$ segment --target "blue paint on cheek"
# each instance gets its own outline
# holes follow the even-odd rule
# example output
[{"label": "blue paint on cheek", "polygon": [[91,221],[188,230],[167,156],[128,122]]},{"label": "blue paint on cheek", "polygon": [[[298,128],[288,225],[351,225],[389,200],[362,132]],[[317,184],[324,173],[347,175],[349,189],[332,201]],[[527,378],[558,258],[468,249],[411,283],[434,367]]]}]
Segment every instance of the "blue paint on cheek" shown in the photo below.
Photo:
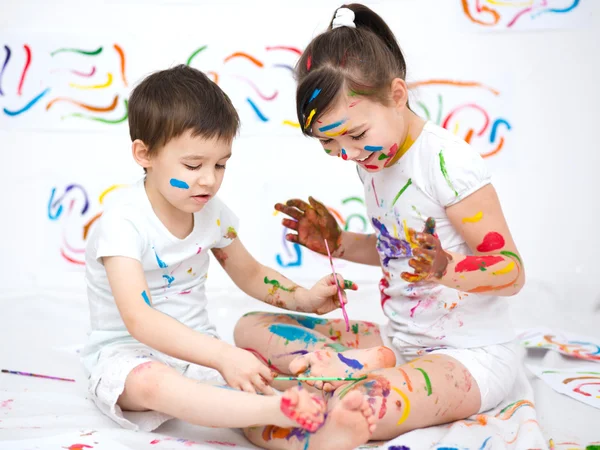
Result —
[{"label": "blue paint on cheek", "polygon": [[354,369],[362,369],[364,366],[357,360],[349,358],[344,357],[343,353],[338,353],[337,355],[340,360],[345,364],[350,367]]},{"label": "blue paint on cheek", "polygon": [[364,150],[368,151],[375,152],[383,150],[383,146],[366,146],[365,145]]},{"label": "blue paint on cheek", "polygon": [[171,186],[181,189],[189,189],[189,185],[185,182],[174,178],[173,177],[170,181]]},{"label": "blue paint on cheek", "polygon": [[148,296],[148,295],[145,290],[141,293],[143,299],[148,306],[151,306],[150,300]]}]

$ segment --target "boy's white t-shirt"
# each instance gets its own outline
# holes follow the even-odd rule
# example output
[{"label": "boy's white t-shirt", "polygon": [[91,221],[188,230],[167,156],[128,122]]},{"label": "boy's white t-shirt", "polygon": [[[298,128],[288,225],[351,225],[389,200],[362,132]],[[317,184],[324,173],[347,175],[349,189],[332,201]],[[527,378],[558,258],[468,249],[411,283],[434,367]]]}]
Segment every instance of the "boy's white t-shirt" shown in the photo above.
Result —
[{"label": "boy's white t-shirt", "polygon": [[422,232],[427,217],[433,217],[437,223],[436,232],[444,249],[470,256],[472,252],[447,217],[445,208],[457,203],[484,186],[490,183],[490,176],[481,157],[471,146],[448,131],[427,121],[421,134],[395,165],[375,173],[359,168],[358,172],[363,184],[369,218],[378,238],[377,246],[384,275],[380,282],[382,308],[389,320],[388,333],[402,344],[406,354],[416,353],[424,348],[450,347],[469,348],[508,342],[515,337],[509,317],[508,299],[492,295],[470,294],[430,281],[408,283],[399,276],[403,272],[415,272],[408,264],[412,253],[405,231],[408,226]]},{"label": "boy's white t-shirt", "polygon": [[[96,363],[101,349],[108,345],[137,342],[128,332],[117,308],[102,261],[103,256],[125,256],[141,262],[148,285],[153,308],[174,318],[192,329],[218,337],[215,326],[209,321],[206,308],[205,282],[209,265],[209,249],[227,247],[235,239],[238,220],[234,213],[219,199],[214,197],[198,212],[194,214],[194,224],[192,232],[183,240],[172,235],[155,214],[146,193],[143,179],[120,193],[118,200],[107,208],[92,231],[86,247],[86,278],[91,325],[88,341],[82,353],[82,361],[89,373]],[[139,302],[146,302],[140,291]]]}]

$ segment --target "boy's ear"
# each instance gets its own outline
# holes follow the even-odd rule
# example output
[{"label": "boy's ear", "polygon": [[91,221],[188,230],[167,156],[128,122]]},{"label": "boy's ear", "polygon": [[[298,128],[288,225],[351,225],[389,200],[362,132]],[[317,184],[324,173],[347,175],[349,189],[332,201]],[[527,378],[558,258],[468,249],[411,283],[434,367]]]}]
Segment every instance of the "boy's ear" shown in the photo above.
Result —
[{"label": "boy's ear", "polygon": [[148,147],[146,145],[141,139],[135,139],[132,144],[132,154],[134,159],[137,163],[139,165],[145,169],[151,168],[151,160]]}]

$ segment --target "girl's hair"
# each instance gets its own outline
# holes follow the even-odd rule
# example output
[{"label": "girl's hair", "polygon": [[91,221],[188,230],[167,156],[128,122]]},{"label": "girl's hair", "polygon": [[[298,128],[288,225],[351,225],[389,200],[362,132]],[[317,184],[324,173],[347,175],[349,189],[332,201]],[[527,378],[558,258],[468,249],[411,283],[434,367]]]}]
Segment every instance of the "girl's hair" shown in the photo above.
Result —
[{"label": "girl's hair", "polygon": [[343,26],[332,29],[333,19],[327,30],[313,39],[302,54],[295,69],[295,75],[298,85],[296,94],[297,114],[304,135],[312,135],[311,127],[307,125],[315,121],[333,105],[333,103],[344,90],[351,96],[358,95],[367,95],[384,104],[389,103],[389,90],[391,81],[395,78],[406,79],[406,63],[401,50],[392,31],[381,17],[369,8],[361,4],[354,3],[341,6],[354,11],[356,28]]}]

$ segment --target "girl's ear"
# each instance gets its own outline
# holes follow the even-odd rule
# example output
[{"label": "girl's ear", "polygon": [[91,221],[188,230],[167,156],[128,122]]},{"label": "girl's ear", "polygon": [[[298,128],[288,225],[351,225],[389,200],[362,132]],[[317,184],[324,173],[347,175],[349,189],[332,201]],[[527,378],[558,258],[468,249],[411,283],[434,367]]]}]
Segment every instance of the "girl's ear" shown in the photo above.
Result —
[{"label": "girl's ear", "polygon": [[408,88],[406,82],[400,78],[394,78],[391,83],[391,95],[395,106],[401,108],[405,107],[408,101]]}]

